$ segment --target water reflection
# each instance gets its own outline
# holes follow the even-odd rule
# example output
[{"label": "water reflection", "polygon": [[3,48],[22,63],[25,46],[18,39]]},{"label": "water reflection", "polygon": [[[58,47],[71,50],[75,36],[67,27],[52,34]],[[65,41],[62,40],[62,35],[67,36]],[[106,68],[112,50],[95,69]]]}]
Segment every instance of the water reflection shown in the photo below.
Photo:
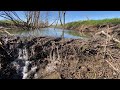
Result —
[{"label": "water reflection", "polygon": [[[23,37],[33,37],[46,36],[60,37],[61,37],[62,33],[63,30],[61,29],[55,28],[57,29],[51,28],[42,28],[38,30],[29,30],[31,31],[27,30],[21,30],[17,31],[13,30],[10,30],[10,32],[18,36]],[[64,37],[67,38],[71,38],[76,39],[83,38],[85,37],[78,32],[73,30],[65,30],[64,33]]]}]

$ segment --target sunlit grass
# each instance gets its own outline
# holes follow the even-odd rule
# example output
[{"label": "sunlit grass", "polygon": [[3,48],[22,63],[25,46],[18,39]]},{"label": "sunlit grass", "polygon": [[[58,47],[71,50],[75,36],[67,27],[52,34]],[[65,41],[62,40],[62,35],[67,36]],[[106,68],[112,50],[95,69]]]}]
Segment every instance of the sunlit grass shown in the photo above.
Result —
[{"label": "sunlit grass", "polygon": [[[10,20],[0,20],[0,24],[7,24],[5,23],[10,24],[14,24],[14,22]],[[21,21],[15,20],[14,19],[15,22],[20,23],[21,23]]]},{"label": "sunlit grass", "polygon": [[[68,28],[76,28],[82,25],[97,25],[110,24],[120,24],[120,18],[111,18],[113,19],[109,19],[95,20],[88,20],[78,21],[72,22],[65,24],[65,27]],[[59,27],[61,27],[60,25]]]}]

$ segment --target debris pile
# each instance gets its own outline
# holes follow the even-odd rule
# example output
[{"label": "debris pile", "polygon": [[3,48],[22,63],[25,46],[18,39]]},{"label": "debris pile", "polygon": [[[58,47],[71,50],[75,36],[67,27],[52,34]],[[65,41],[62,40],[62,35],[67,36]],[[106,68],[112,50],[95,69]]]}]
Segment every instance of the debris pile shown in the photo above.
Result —
[{"label": "debris pile", "polygon": [[[116,79],[120,78],[119,74],[120,66],[120,46],[119,39],[111,36],[112,35],[102,31],[102,33],[100,33],[93,37],[87,40],[75,39],[65,39],[50,37],[39,37],[31,39],[23,39],[14,36],[6,37],[1,36],[0,39],[1,44],[0,47],[0,78],[3,79],[113,79],[117,78]],[[119,36],[119,33],[116,35]]]}]

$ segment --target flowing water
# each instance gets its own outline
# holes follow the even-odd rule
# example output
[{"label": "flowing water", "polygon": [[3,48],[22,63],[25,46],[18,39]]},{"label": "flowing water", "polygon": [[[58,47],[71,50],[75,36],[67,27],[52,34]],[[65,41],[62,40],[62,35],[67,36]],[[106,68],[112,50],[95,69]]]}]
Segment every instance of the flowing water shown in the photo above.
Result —
[{"label": "flowing water", "polygon": [[20,77],[16,79],[27,79],[31,73],[35,73],[35,72],[37,68],[37,66],[33,66],[31,61],[28,60],[28,52],[26,48],[22,48],[18,50],[18,58],[11,63],[12,66],[15,67],[17,73]]}]

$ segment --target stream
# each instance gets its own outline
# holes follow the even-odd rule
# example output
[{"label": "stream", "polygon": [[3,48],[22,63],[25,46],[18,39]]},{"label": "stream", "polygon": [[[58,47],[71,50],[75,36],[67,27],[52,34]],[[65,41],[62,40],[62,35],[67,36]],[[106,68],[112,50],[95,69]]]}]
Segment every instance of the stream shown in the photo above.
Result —
[{"label": "stream", "polygon": [[[63,29],[54,28],[56,29],[52,28],[40,28],[42,29],[32,30],[27,31],[29,30],[18,30],[20,31],[13,30],[9,30],[9,32],[20,37],[33,37],[48,36],[57,37],[61,37],[63,30]],[[78,32],[79,31],[71,30],[66,30],[65,28],[64,33],[64,38],[80,39],[84,38],[85,37]]]}]

